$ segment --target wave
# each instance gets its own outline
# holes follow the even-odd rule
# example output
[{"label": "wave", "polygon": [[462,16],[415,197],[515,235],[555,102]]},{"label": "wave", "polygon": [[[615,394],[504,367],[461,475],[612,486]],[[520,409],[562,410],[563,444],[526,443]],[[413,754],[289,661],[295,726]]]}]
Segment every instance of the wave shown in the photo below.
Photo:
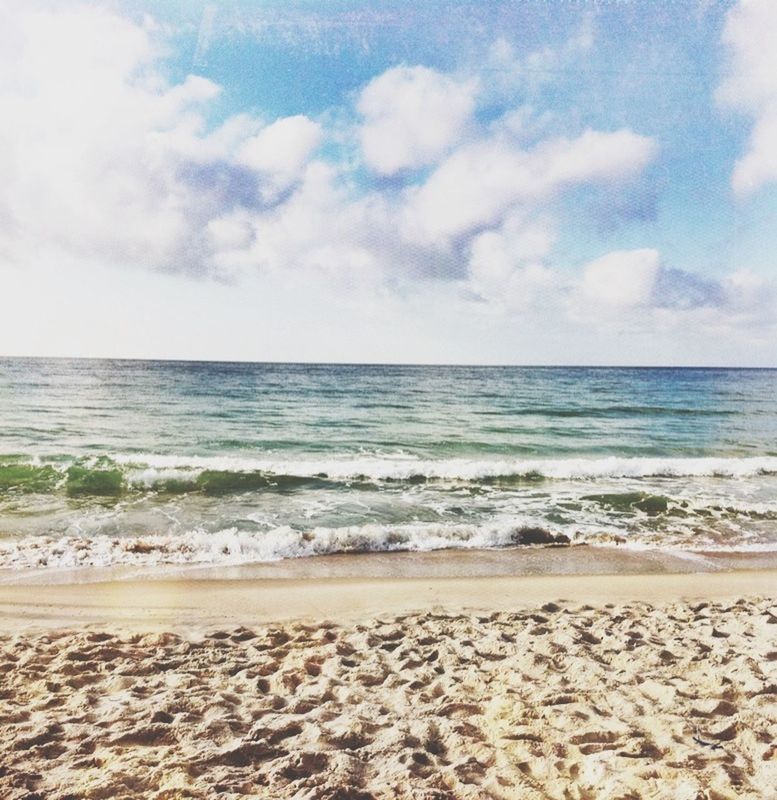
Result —
[{"label": "wave", "polygon": [[475,481],[494,479],[532,479],[583,480],[595,478],[688,477],[749,477],[777,473],[777,457],[667,457],[619,457],[540,459],[425,459],[414,457],[346,456],[318,459],[280,459],[212,456],[206,457],[148,455],[114,455],[115,462],[130,468],[134,465],[139,469],[130,475],[133,481],[146,481],[152,484],[168,470],[213,471],[228,473],[259,473],[277,476],[300,477],[337,480],[411,481],[415,479]]},{"label": "wave", "polygon": [[[230,565],[269,562],[286,559],[333,554],[404,551],[430,551],[444,549],[486,549],[519,545],[526,531],[534,533],[543,529],[516,526],[513,522],[487,525],[448,525],[429,523],[409,523],[396,525],[372,524],[337,527],[317,527],[303,531],[284,526],[261,532],[240,530],[234,527],[212,532],[196,529],[179,534],[118,537],[105,535],[52,537],[46,536],[29,537],[11,542],[0,542],[0,568],[74,568],[122,565],[203,564]],[[550,539],[555,535],[548,531],[545,536]]]},{"label": "wave", "polygon": [[342,484],[410,483],[443,482],[503,484],[548,480],[565,481],[592,481],[597,479],[682,478],[701,477],[744,478],[777,474],[777,457],[616,457],[541,459],[471,458],[425,459],[408,455],[398,456],[344,455],[325,458],[288,458],[138,454],[117,454],[109,457],[70,459],[62,457],[52,459],[13,457],[0,458],[0,491],[49,493],[60,490],[70,496],[118,496],[125,492],[146,490],[173,493],[200,492],[211,496],[250,491],[288,491],[313,488],[336,488]]},{"label": "wave", "polygon": [[[73,569],[116,566],[210,565],[231,566],[336,554],[410,551],[423,552],[442,550],[491,550],[512,547],[543,546],[571,543],[569,539],[549,529],[501,521],[489,524],[441,524],[437,523],[369,524],[338,527],[316,527],[306,530],[282,526],[259,532],[230,527],[212,532],[196,529],[174,534],[133,536],[32,536],[12,541],[0,541],[0,569]],[[679,553],[699,551],[742,552],[772,552],[777,550],[777,542],[738,542],[727,545],[701,538],[693,542],[680,540],[658,542],[600,530],[587,532],[581,529],[572,534],[571,544],[644,550],[656,548]]]}]

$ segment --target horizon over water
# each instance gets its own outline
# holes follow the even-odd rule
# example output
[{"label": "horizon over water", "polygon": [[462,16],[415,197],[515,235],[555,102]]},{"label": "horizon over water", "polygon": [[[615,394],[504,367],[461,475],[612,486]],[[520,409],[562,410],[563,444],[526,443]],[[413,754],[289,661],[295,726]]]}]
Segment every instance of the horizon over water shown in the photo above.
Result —
[{"label": "horizon over water", "polygon": [[683,551],[777,551],[777,368],[338,364],[0,357],[0,569],[19,570],[131,565],[241,564],[334,553],[404,550],[473,549],[523,546],[528,529],[578,544]]},{"label": "horizon over water", "polygon": [[0,361],[48,361],[177,364],[215,364],[252,366],[339,367],[399,367],[416,368],[441,367],[483,369],[566,369],[570,370],[585,369],[697,370],[756,371],[777,371],[777,366],[752,365],[702,364],[642,364],[604,363],[600,362],[584,364],[538,363],[525,362],[503,363],[448,362],[436,361],[423,362],[381,361],[327,361],[305,360],[274,360],[194,358],[182,358],[174,357],[154,358],[135,356],[4,355],[0,354]]}]

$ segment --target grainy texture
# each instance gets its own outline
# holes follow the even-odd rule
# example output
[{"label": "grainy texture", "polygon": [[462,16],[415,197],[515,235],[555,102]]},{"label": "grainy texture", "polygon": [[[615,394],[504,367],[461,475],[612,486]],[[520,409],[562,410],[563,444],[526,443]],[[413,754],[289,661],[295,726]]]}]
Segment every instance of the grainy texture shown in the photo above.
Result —
[{"label": "grainy texture", "polygon": [[418,613],[347,625],[286,623],[281,626],[228,629],[190,637],[167,634],[114,634],[98,628],[5,636],[0,641],[0,795],[4,798],[154,798],[211,797],[302,798],[559,798],[671,798],[675,799],[772,798],[777,791],[777,609],[769,599],[741,599],[735,602],[583,605],[547,604],[531,609],[480,615]]}]

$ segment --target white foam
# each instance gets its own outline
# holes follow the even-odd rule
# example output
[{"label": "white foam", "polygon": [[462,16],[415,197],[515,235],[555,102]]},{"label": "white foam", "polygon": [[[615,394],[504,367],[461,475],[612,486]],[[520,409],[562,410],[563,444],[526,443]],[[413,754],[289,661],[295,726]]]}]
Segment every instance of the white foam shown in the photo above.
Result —
[{"label": "white foam", "polygon": [[685,477],[719,477],[740,478],[777,474],[777,457],[770,456],[738,458],[734,457],[668,458],[621,457],[542,459],[425,459],[409,456],[337,456],[323,459],[210,456],[199,457],[150,454],[119,454],[112,457],[116,463],[130,467],[128,478],[131,482],[147,486],[163,480],[194,478],[200,471],[211,470],[231,472],[258,472],[301,477],[315,477],[321,475],[337,480],[354,480],[363,476],[373,480],[406,480],[416,476],[432,479],[469,481],[510,476],[537,476],[559,480],[586,480],[600,478]]},{"label": "white foam", "polygon": [[[260,532],[245,531],[232,527],[214,532],[197,529],[178,534],[117,537],[106,535],[47,537],[36,536],[0,543],[0,568],[25,569],[67,569],[124,565],[144,566],[171,565],[233,565],[269,562],[285,559],[353,552],[426,551],[445,549],[493,549],[513,545],[515,530],[531,522],[512,519],[481,525],[464,524],[410,523],[395,525],[373,524],[338,527],[316,527],[303,531],[283,526]],[[606,533],[600,528],[600,533],[589,536],[582,530],[568,531],[575,541],[613,547],[616,537],[627,549],[669,549],[680,552],[701,547],[705,550],[765,552],[777,551],[777,542],[741,543],[731,547],[716,546],[696,541],[695,548],[673,545],[668,541],[659,543],[619,536],[617,532]]]},{"label": "white foam", "polygon": [[316,527],[304,532],[284,526],[261,532],[241,531],[233,527],[214,532],[194,530],[182,534],[135,537],[90,536],[30,537],[0,544],[0,568],[56,568],[103,567],[116,565],[203,564],[227,565],[268,562],[284,559],[348,552],[426,551],[450,548],[477,549],[503,547],[513,543],[512,535],[517,525],[513,522],[481,526],[416,523],[397,525],[368,524],[334,528]]}]

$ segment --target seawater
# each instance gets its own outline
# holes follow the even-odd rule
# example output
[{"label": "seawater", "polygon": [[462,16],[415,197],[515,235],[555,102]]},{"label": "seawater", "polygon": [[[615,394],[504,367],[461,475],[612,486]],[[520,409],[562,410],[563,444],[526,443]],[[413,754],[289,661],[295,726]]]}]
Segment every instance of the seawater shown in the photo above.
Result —
[{"label": "seawater", "polygon": [[527,527],[599,546],[728,551],[777,549],[777,371],[764,370],[251,364],[99,360],[1,359],[0,364],[0,568],[54,568],[122,564],[236,564],[345,552],[518,546]]}]

